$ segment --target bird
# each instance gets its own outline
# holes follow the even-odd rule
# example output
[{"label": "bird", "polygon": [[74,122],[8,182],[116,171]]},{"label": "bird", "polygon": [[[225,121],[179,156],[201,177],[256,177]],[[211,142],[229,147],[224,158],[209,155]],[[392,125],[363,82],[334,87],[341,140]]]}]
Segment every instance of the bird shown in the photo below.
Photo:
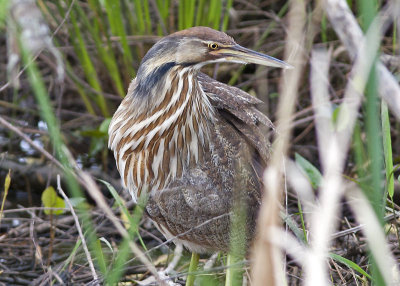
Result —
[{"label": "bird", "polygon": [[263,102],[238,88],[217,81],[200,71],[205,65],[220,63],[256,64],[287,69],[291,67],[288,63],[267,55],[240,46],[228,34],[206,27],[194,27],[167,35],[153,45],[142,59],[135,78],[131,82],[126,95],[114,114],[109,126],[109,148],[113,151],[123,187],[128,190],[134,201],[144,194],[148,198],[145,208],[145,212],[165,237],[183,245],[189,250],[197,253],[228,252],[232,241],[230,234],[233,209],[236,201],[244,204],[247,216],[240,232],[245,234],[242,242],[249,246],[255,235],[256,221],[262,198],[262,173],[271,154],[269,135],[274,132],[273,124],[256,106]]}]

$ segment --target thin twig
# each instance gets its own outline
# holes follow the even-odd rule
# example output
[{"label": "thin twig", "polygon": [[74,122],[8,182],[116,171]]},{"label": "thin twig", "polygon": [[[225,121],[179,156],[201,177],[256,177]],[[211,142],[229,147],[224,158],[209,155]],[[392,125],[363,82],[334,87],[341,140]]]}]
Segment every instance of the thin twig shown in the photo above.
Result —
[{"label": "thin twig", "polygon": [[43,148],[30,139],[30,137],[25,134],[18,128],[14,126],[8,122],[1,116],[0,117],[0,124],[4,126],[18,135],[23,139],[32,147],[41,153],[58,167],[64,170],[64,169],[61,163],[53,156]]},{"label": "thin twig", "polygon": [[98,281],[98,277],[89,251],[87,246],[85,237],[84,236],[80,225],[78,216],[76,214],[72,205],[70,201],[64,192],[61,187],[61,184],[60,175],[57,175],[57,189],[60,193],[64,199],[68,206],[74,219],[78,232],[82,242],[82,246],[85,252],[92,274],[94,281]]},{"label": "thin twig", "polygon": [[232,215],[232,212],[230,212],[212,218],[205,221],[195,226],[184,232],[182,232],[168,239],[162,243],[148,250],[145,254],[148,254],[157,249],[168,244],[168,243],[173,242],[181,237],[183,237],[195,230],[204,226],[212,222],[213,221],[220,219],[224,217]]},{"label": "thin twig", "polygon": [[[100,207],[105,212],[116,227],[119,233],[124,237],[129,237],[127,232],[113,213],[105,201],[103,196],[95,183],[90,175],[76,167],[74,173],[72,173],[78,180],[81,184],[85,186],[88,191]],[[65,170],[61,163],[48,152],[41,147],[37,145],[27,136],[18,129],[9,123],[0,116],[0,124],[4,125],[4,126],[17,134],[26,141],[30,145],[41,153],[52,162],[54,163],[63,170]],[[149,270],[156,278],[161,284],[162,282],[158,274],[156,269],[139,248],[131,240],[129,244],[132,251],[146,266]],[[75,165],[73,158],[69,158],[71,164]]]},{"label": "thin twig", "polygon": [[46,272],[46,268],[43,262],[43,257],[40,245],[37,243],[34,232],[34,226],[35,220],[32,218],[36,215],[31,213],[32,219],[32,220],[29,225],[29,229],[30,237],[33,243],[35,250],[35,262],[37,259],[40,263],[44,272]]},{"label": "thin twig", "polygon": [[[119,220],[114,214],[113,212],[106,202],[103,196],[98,187],[94,181],[91,176],[79,169],[75,169],[79,177],[84,183],[87,190],[91,196],[96,202],[98,206],[102,209],[110,220],[114,225],[119,233],[125,238],[130,238],[128,233]],[[155,277],[157,281],[163,285],[163,282],[160,277],[155,267],[140,249],[133,241],[129,241],[129,245],[132,251],[145,265],[148,269]]]}]

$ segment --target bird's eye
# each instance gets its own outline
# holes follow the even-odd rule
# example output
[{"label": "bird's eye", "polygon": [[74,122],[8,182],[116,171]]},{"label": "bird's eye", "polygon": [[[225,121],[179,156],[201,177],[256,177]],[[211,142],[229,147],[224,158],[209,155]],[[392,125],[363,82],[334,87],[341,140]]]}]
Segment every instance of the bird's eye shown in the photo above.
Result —
[{"label": "bird's eye", "polygon": [[209,43],[209,45],[208,45],[210,49],[215,50],[219,48],[217,47],[219,47],[217,43]]}]

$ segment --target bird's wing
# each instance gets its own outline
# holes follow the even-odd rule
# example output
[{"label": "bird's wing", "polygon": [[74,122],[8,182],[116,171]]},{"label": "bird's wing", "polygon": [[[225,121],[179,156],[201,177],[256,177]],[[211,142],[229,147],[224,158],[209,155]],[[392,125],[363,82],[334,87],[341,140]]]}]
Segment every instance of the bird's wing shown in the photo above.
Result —
[{"label": "bird's wing", "polygon": [[271,131],[275,131],[274,126],[267,116],[257,109],[256,105],[264,102],[252,96],[238,88],[227,85],[219,82],[202,73],[199,72],[198,79],[204,91],[209,97],[212,104],[222,116],[234,126],[258,152],[262,157],[264,162],[268,160],[271,150],[271,146],[268,139],[271,134]]}]

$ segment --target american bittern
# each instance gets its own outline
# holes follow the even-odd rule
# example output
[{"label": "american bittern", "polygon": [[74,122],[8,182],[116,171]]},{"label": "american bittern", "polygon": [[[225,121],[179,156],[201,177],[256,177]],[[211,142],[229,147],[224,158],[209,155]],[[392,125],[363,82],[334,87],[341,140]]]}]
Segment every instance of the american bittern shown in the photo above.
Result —
[{"label": "american bittern", "polygon": [[125,98],[114,115],[109,128],[109,147],[113,150],[122,181],[135,200],[144,189],[149,195],[146,212],[165,236],[181,243],[192,251],[200,253],[218,250],[227,251],[229,247],[230,215],[236,191],[241,194],[240,198],[247,206],[246,233],[249,241],[254,235],[255,223],[261,200],[261,173],[269,156],[270,148],[265,132],[272,127],[270,120],[254,107],[261,102],[240,89],[218,82],[199,71],[204,65],[221,62],[252,63],[275,67],[288,68],[288,64],[269,56],[241,47],[227,34],[204,27],[194,27],[164,37],[153,46],[143,58],[136,77],[131,83]]}]

